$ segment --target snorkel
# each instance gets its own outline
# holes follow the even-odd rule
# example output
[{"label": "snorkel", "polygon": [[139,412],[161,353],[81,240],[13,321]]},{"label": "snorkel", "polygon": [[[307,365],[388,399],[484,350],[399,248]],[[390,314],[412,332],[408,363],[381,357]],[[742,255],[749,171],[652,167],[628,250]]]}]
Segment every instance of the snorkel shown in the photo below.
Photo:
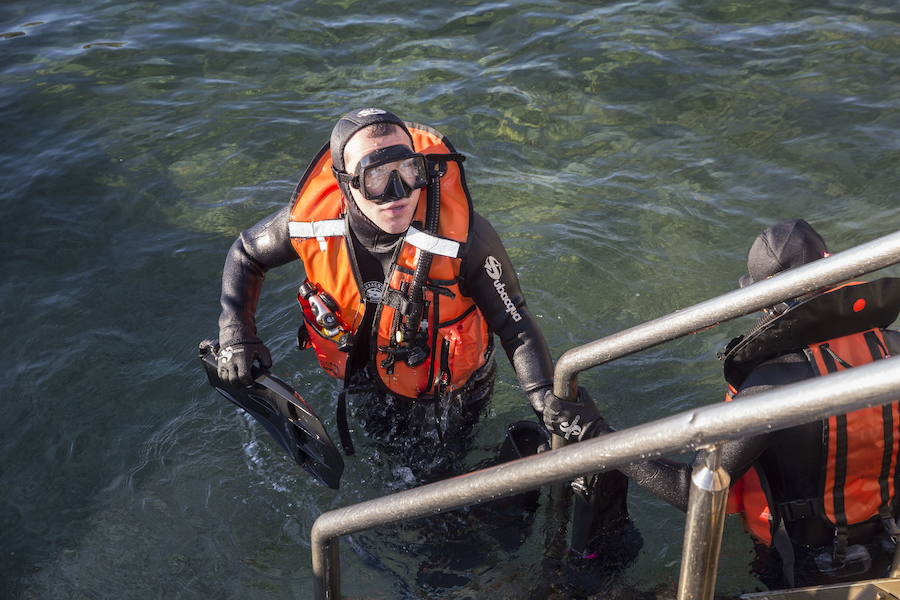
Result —
[{"label": "snorkel", "polygon": [[[427,331],[420,331],[424,309],[424,284],[433,260],[433,253],[420,249],[414,273],[408,289],[407,297],[409,301],[410,311],[401,325],[397,322],[400,312],[396,312],[393,326],[395,341],[406,349],[405,360],[410,367],[415,367],[423,363],[428,357],[429,349],[427,341]],[[425,223],[425,232],[434,235],[438,232],[440,212],[440,179],[447,164],[429,162],[428,184]]]}]

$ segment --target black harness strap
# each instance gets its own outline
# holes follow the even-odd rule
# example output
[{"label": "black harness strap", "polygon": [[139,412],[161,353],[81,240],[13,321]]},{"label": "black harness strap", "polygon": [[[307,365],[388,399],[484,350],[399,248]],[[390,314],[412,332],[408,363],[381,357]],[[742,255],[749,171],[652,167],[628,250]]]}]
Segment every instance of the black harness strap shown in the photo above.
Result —
[{"label": "black harness strap", "polygon": [[848,534],[848,526],[845,499],[845,488],[847,472],[847,456],[848,450],[847,419],[846,415],[837,415],[836,420],[836,446],[835,457],[834,490],[833,495],[836,520],[834,557],[836,565],[842,565],[846,557]]},{"label": "black harness strap", "polygon": [[336,419],[340,442],[346,456],[352,456],[355,452],[349,428],[347,413],[347,402],[346,398],[347,394],[350,389],[349,383],[350,377],[350,369],[346,367],[342,389],[338,396],[336,411]]},{"label": "black harness strap", "polygon": [[347,456],[353,455],[355,451],[349,429],[347,414],[347,404],[346,400],[347,390],[346,388],[339,393],[336,411],[336,416],[340,441],[343,449]]},{"label": "black harness strap", "polygon": [[[848,544],[848,526],[845,501],[845,488],[847,472],[848,441],[847,426],[847,418],[845,414],[835,415],[836,431],[832,432],[835,436],[835,458],[833,496],[834,509],[836,521],[835,526],[835,538],[833,558],[836,565],[844,565]],[[834,353],[827,344],[822,344],[820,348],[825,366],[828,373],[833,373],[838,370],[837,364],[841,365],[845,370],[853,367]]]},{"label": "black harness strap", "polygon": [[823,353],[823,359],[825,362],[829,373],[833,373],[837,371],[836,363],[845,369],[850,369],[854,367],[844,360],[833,351],[828,344],[822,344],[820,347]]},{"label": "black harness strap", "polygon": [[772,543],[781,558],[782,564],[782,569],[789,588],[795,587],[795,554],[792,542],[785,526],[784,520],[779,519],[777,527],[773,535]]},{"label": "black harness strap", "polygon": [[866,341],[869,349],[874,361],[890,357],[890,353],[879,338],[874,331],[869,331],[864,334],[864,338]]},{"label": "black harness strap", "polygon": [[458,316],[448,321],[439,323],[437,326],[442,328],[444,327],[448,327],[460,321],[476,310],[477,306],[473,303],[469,308],[464,311]]},{"label": "black harness strap", "polygon": [[893,410],[891,405],[887,404],[882,407],[883,435],[884,443],[881,467],[879,478],[879,482],[881,503],[879,510],[882,518],[892,518],[890,509],[891,499],[889,485],[889,481],[890,469],[893,457],[894,435]]},{"label": "black harness strap", "polygon": [[[847,482],[847,415],[835,415],[835,431],[831,432],[835,435],[834,470],[834,514],[836,522],[834,526],[834,561],[836,565],[843,565],[847,557],[847,516],[844,492],[844,487]],[[822,344],[819,348],[822,353],[822,359],[829,374],[838,371],[837,365],[839,364],[846,369],[852,369],[853,367],[832,351],[827,344]]]}]

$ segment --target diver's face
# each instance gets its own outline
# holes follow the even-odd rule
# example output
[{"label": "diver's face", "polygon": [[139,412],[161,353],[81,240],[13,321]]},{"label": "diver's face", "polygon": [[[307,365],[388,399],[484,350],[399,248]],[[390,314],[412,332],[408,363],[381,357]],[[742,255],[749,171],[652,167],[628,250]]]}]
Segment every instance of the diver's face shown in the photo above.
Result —
[{"label": "diver's face", "polygon": [[[363,214],[367,217],[386,233],[397,234],[405,232],[411,223],[418,204],[421,189],[412,190],[408,197],[381,204],[366,199],[361,190],[347,186],[353,199]],[[411,143],[409,136],[399,127],[394,127],[393,132],[384,137],[370,137],[371,128],[367,127],[354,134],[347,143],[344,150],[345,172],[354,173],[360,160],[373,151],[391,146],[400,145],[410,147]]]}]

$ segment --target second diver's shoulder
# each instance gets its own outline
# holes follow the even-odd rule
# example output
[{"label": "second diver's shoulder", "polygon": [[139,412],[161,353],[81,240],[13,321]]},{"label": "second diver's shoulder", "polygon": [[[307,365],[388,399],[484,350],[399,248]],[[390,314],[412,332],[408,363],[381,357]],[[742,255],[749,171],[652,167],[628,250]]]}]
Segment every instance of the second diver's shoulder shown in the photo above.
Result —
[{"label": "second diver's shoulder", "polygon": [[765,391],[778,386],[786,385],[814,377],[815,374],[803,352],[792,352],[783,354],[768,360],[755,367],[741,384],[739,397],[744,397]]}]

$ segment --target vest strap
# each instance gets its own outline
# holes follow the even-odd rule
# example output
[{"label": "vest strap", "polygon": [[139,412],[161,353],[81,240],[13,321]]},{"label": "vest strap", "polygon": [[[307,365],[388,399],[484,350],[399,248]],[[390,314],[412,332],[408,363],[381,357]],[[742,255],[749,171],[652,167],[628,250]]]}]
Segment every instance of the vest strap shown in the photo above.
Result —
[{"label": "vest strap", "polygon": [[339,394],[336,410],[336,417],[340,441],[345,455],[352,456],[355,451],[350,432],[347,415],[347,402],[346,398],[347,390],[345,387]]},{"label": "vest strap", "polygon": [[336,409],[336,419],[340,442],[346,456],[352,456],[355,452],[355,450],[349,427],[347,415],[347,395],[351,388],[350,383],[351,373],[350,369],[346,369],[342,388],[339,394]]},{"label": "vest strap", "polygon": [[848,530],[846,525],[838,525],[835,529],[834,547],[833,548],[832,557],[834,565],[838,568],[842,567],[846,562],[847,554],[849,545],[848,542]]}]

